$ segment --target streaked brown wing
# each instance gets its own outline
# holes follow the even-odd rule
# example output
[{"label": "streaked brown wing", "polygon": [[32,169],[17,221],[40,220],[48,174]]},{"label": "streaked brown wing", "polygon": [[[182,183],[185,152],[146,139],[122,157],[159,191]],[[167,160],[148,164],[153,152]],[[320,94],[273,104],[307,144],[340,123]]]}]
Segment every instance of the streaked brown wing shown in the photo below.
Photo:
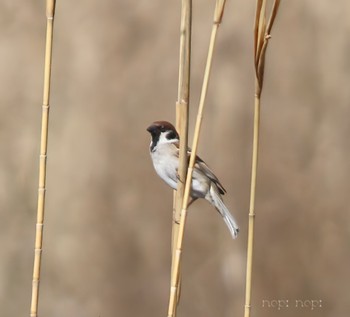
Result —
[{"label": "streaked brown wing", "polygon": [[225,188],[223,186],[220,182],[218,178],[216,176],[204,161],[198,156],[196,156],[196,160],[195,167],[196,167],[204,172],[217,186],[219,190],[220,194],[224,195],[226,192]]},{"label": "streaked brown wing", "polygon": [[[225,188],[223,186],[220,182],[218,178],[216,176],[204,161],[197,155],[196,156],[196,160],[194,168],[198,170],[199,171],[201,171],[207,175],[210,180],[214,182],[217,186],[219,190],[220,194],[224,195],[226,192]],[[191,150],[189,147],[187,151],[188,160],[188,164],[189,164],[191,152]],[[179,143],[174,143],[174,144],[179,150]]]}]

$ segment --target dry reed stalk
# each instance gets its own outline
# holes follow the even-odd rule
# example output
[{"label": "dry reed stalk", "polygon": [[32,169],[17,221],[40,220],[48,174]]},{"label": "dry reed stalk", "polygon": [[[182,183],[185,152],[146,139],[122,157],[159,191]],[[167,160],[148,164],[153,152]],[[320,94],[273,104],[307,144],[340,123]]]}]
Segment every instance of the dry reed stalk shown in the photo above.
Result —
[{"label": "dry reed stalk", "polygon": [[270,33],[277,13],[280,2],[280,0],[274,0],[272,7],[270,17],[266,26],[266,6],[267,0],[257,0],[255,21],[254,34],[254,62],[256,74],[255,83],[254,117],[253,145],[252,160],[251,185],[250,194],[249,216],[248,229],[248,239],[247,254],[246,277],[245,309],[244,314],[245,317],[250,317],[251,305],[252,266],[253,254],[254,233],[255,215],[255,205],[256,185],[258,161],[259,139],[260,113],[260,103],[264,77],[265,61],[266,50],[268,43],[268,41],[271,37]]},{"label": "dry reed stalk", "polygon": [[[175,256],[175,246],[178,236],[180,216],[183,198],[185,179],[186,181],[187,164],[188,130],[189,102],[190,90],[190,76],[191,54],[191,37],[192,15],[192,0],[182,0],[180,35],[179,69],[178,92],[176,107],[176,128],[180,135],[179,164],[178,174],[179,180],[177,186],[177,191],[174,191],[174,208],[172,232],[172,269]],[[180,285],[181,281],[179,277],[178,285],[179,284],[176,301],[175,310],[179,302],[180,296]]]},{"label": "dry reed stalk", "polygon": [[51,71],[52,51],[53,29],[55,9],[55,0],[46,0],[46,12],[47,22],[46,41],[45,58],[44,77],[43,100],[42,110],[41,139],[40,150],[39,173],[38,198],[36,232],[35,238],[34,261],[32,287],[32,293],[30,315],[32,317],[37,317],[38,313],[39,288],[41,265],[41,260],[43,240],[43,229],[45,205],[46,179],[47,144],[48,135],[49,113],[50,85]]},{"label": "dry reed stalk", "polygon": [[185,226],[191,186],[192,176],[198,145],[199,137],[203,114],[204,105],[208,86],[216,37],[218,28],[222,20],[226,0],[217,0],[214,14],[214,18],[209,47],[203,82],[202,87],[199,105],[196,122],[191,154],[187,173],[186,180],[179,225],[175,251],[172,269],[172,273],[169,304],[168,311],[168,317],[172,317],[176,315],[176,304],[179,286],[180,274],[180,265],[184,232],[184,228]]}]

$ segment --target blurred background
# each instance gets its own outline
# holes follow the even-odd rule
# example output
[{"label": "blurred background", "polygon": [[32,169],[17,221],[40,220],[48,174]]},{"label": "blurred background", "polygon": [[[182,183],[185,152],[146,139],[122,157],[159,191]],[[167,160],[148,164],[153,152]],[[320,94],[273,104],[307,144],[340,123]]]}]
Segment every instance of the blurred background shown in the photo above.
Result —
[{"label": "blurred background", "polygon": [[[178,72],[180,1],[91,1],[80,2],[57,0],[55,21],[47,181],[47,201],[39,314],[43,316],[105,317],[114,316],[166,316],[170,275],[170,251],[172,192],[155,174],[148,152],[150,138],[145,128],[153,121],[162,119],[174,122]],[[346,316],[350,314],[349,182],[350,52],[350,4],[344,0],[336,4],[314,0],[282,1],[268,49],[265,82],[262,101],[261,140],[256,209],[256,234],[253,275],[252,315],[259,316]],[[239,222],[241,229],[240,237],[233,242],[223,221],[208,203],[199,200],[190,209],[183,253],[183,285],[179,316],[243,316],[248,209],[249,199],[254,81],[252,35],[255,1],[227,1],[223,24],[219,30],[199,149],[199,153],[215,172],[227,189],[225,201]],[[20,1],[2,0],[0,6],[0,154],[0,316],[29,316],[36,212],[44,53],[46,25],[44,1]],[[212,23],[214,1],[194,1],[193,26],[193,54],[190,131],[192,135]]]}]

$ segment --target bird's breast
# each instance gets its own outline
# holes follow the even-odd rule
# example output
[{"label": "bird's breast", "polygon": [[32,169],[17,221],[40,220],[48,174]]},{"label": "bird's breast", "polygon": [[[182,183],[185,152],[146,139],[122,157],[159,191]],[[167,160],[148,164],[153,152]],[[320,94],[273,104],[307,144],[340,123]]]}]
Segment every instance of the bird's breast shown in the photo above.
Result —
[{"label": "bird's breast", "polygon": [[155,169],[160,178],[164,180],[168,185],[175,189],[177,188],[177,176],[178,160],[176,156],[168,154],[167,151],[161,151],[161,149],[157,149],[156,151],[152,152],[151,153],[152,161]]}]

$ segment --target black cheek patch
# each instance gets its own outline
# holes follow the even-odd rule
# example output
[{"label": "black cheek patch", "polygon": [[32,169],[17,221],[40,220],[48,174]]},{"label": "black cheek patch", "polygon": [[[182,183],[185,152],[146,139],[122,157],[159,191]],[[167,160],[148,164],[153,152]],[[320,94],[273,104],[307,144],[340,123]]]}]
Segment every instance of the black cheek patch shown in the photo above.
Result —
[{"label": "black cheek patch", "polygon": [[169,132],[166,136],[166,137],[168,140],[177,139],[177,134],[173,131]]}]

